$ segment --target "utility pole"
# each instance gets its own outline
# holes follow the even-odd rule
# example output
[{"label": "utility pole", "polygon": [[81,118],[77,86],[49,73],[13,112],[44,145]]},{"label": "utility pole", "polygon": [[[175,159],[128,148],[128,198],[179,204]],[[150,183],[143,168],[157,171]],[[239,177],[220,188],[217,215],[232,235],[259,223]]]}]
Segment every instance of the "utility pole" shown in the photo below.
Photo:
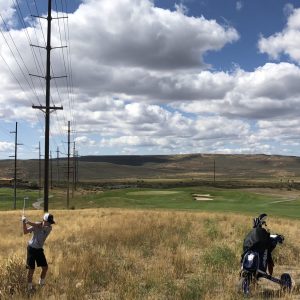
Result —
[{"label": "utility pole", "polygon": [[[48,0],[48,13],[47,18],[36,16],[37,17],[42,18],[47,20],[47,43],[46,47],[43,47],[32,45],[31,46],[42,48],[45,48],[47,53],[46,56],[46,76],[44,77],[46,81],[46,106],[31,106],[35,109],[41,109],[45,114],[45,144],[44,167],[44,212],[48,212],[49,187],[49,145],[50,123],[50,111],[61,109],[62,111],[63,107],[50,106],[50,83],[51,79],[56,78],[61,78],[66,76],[55,77],[51,77],[50,71],[51,67],[51,50],[55,48],[51,46],[51,22],[53,18],[51,14],[52,6],[52,0]],[[43,77],[39,76],[30,74],[30,75],[38,77]],[[61,47],[54,47],[57,48],[63,48]],[[65,16],[61,18],[66,18]]]},{"label": "utility pole", "polygon": [[53,171],[52,164],[52,151],[50,151],[50,188],[53,189],[53,174],[52,169]]},{"label": "utility pole", "polygon": [[59,178],[60,180],[59,175],[59,147],[57,147],[57,152],[56,150],[57,154],[57,162],[56,160],[57,164],[56,163],[57,166],[57,185],[59,185]]},{"label": "utility pole", "polygon": [[41,197],[41,185],[42,187],[41,178],[41,150],[40,141],[39,144],[39,148],[38,146],[39,154],[39,200]]},{"label": "utility pole", "polygon": [[15,154],[12,156],[9,157],[14,157],[14,199],[13,208],[16,209],[17,187],[17,146],[23,144],[18,144],[17,140],[18,132],[18,122],[16,122],[15,127],[15,131],[9,133],[14,133],[15,135]]},{"label": "utility pole", "polygon": [[214,158],[214,184],[216,181],[216,173],[215,175],[216,171],[215,160]]},{"label": "utility pole", "polygon": [[79,167],[79,163],[78,156],[79,158],[78,153],[78,151],[76,151],[76,162],[75,166],[76,164],[75,173],[75,190],[77,190],[78,176]]},{"label": "utility pole", "polygon": [[69,187],[70,183],[69,185],[70,177],[70,121],[68,121],[68,149],[67,166],[67,207],[69,210],[69,193],[70,185]]},{"label": "utility pole", "polygon": [[76,173],[76,163],[75,148],[75,142],[73,142],[73,169],[72,176],[73,174],[72,179],[72,199],[74,196],[75,185]]}]

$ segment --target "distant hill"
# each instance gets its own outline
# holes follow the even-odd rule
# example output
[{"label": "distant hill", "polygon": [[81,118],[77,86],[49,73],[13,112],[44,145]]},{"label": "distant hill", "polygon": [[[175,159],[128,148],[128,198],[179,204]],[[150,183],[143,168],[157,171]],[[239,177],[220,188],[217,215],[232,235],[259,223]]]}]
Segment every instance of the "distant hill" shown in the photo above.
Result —
[{"label": "distant hill", "polygon": [[[83,156],[78,158],[78,174],[80,182],[90,182],[133,179],[133,180],[156,179],[188,179],[213,180],[214,176],[214,169],[216,180],[247,180],[288,181],[300,181],[300,158],[298,157],[260,154],[256,155],[232,155],[210,154],[188,154],[186,155],[152,155],[140,156],[136,155],[108,156]],[[34,182],[38,182],[39,172],[38,160],[18,160],[18,178]],[[67,171],[67,158],[61,158],[58,160],[52,159],[52,175],[53,181],[57,180],[61,181],[66,179]],[[6,178],[13,177],[13,160],[0,160],[0,178]],[[69,165],[73,166],[72,159]],[[43,171],[43,161],[42,163],[42,173]]]}]

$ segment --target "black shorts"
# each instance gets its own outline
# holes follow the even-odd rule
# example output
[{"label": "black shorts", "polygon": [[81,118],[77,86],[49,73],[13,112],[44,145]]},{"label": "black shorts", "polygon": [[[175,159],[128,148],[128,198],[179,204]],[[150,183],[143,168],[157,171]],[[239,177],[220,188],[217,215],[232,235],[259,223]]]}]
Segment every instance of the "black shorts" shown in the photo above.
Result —
[{"label": "black shorts", "polygon": [[44,250],[42,248],[40,249],[36,249],[29,246],[27,248],[27,260],[26,267],[29,269],[35,269],[35,263],[36,263],[38,267],[46,267],[48,266],[46,258],[44,254]]}]

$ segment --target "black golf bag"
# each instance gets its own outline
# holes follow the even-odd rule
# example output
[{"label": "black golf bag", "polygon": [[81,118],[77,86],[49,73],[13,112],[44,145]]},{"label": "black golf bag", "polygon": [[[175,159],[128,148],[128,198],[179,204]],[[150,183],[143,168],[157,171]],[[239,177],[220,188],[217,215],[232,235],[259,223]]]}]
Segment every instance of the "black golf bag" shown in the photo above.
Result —
[{"label": "black golf bag", "polygon": [[290,275],[287,273],[283,273],[279,279],[276,278],[267,273],[268,260],[271,258],[271,253],[278,243],[282,243],[284,239],[282,235],[270,235],[272,242],[272,247],[259,252],[251,249],[244,252],[242,256],[240,276],[241,280],[241,290],[244,295],[248,295],[250,292],[251,283],[256,282],[261,278],[264,278],[276,283],[280,284],[281,288],[286,291],[290,291],[292,286],[292,281]]}]

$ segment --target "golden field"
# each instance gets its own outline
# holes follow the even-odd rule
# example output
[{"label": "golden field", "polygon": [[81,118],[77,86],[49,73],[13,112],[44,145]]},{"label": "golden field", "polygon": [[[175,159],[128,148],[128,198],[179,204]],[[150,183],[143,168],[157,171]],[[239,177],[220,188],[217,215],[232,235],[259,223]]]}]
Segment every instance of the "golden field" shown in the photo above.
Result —
[{"label": "golden field", "polygon": [[[252,226],[252,219],[243,215],[214,213],[127,210],[113,209],[85,209],[87,210],[53,211],[57,224],[53,225],[53,230],[47,240],[44,248],[49,265],[49,269],[45,287],[36,290],[32,295],[26,295],[26,271],[25,267],[26,245],[30,235],[22,236],[20,212],[0,212],[0,299],[144,299],[243,299],[237,288],[239,279],[240,255],[244,236]],[[284,272],[290,272],[294,281],[293,294],[285,295],[280,294],[277,284],[262,282],[253,295],[253,299],[300,299],[299,287],[300,283],[300,221],[270,218],[268,224],[272,231],[285,235],[285,243],[278,246],[274,253],[275,266],[274,275],[278,276]],[[42,219],[43,211],[27,211],[26,215],[32,222]],[[40,271],[36,269],[33,282],[37,283]]]}]

